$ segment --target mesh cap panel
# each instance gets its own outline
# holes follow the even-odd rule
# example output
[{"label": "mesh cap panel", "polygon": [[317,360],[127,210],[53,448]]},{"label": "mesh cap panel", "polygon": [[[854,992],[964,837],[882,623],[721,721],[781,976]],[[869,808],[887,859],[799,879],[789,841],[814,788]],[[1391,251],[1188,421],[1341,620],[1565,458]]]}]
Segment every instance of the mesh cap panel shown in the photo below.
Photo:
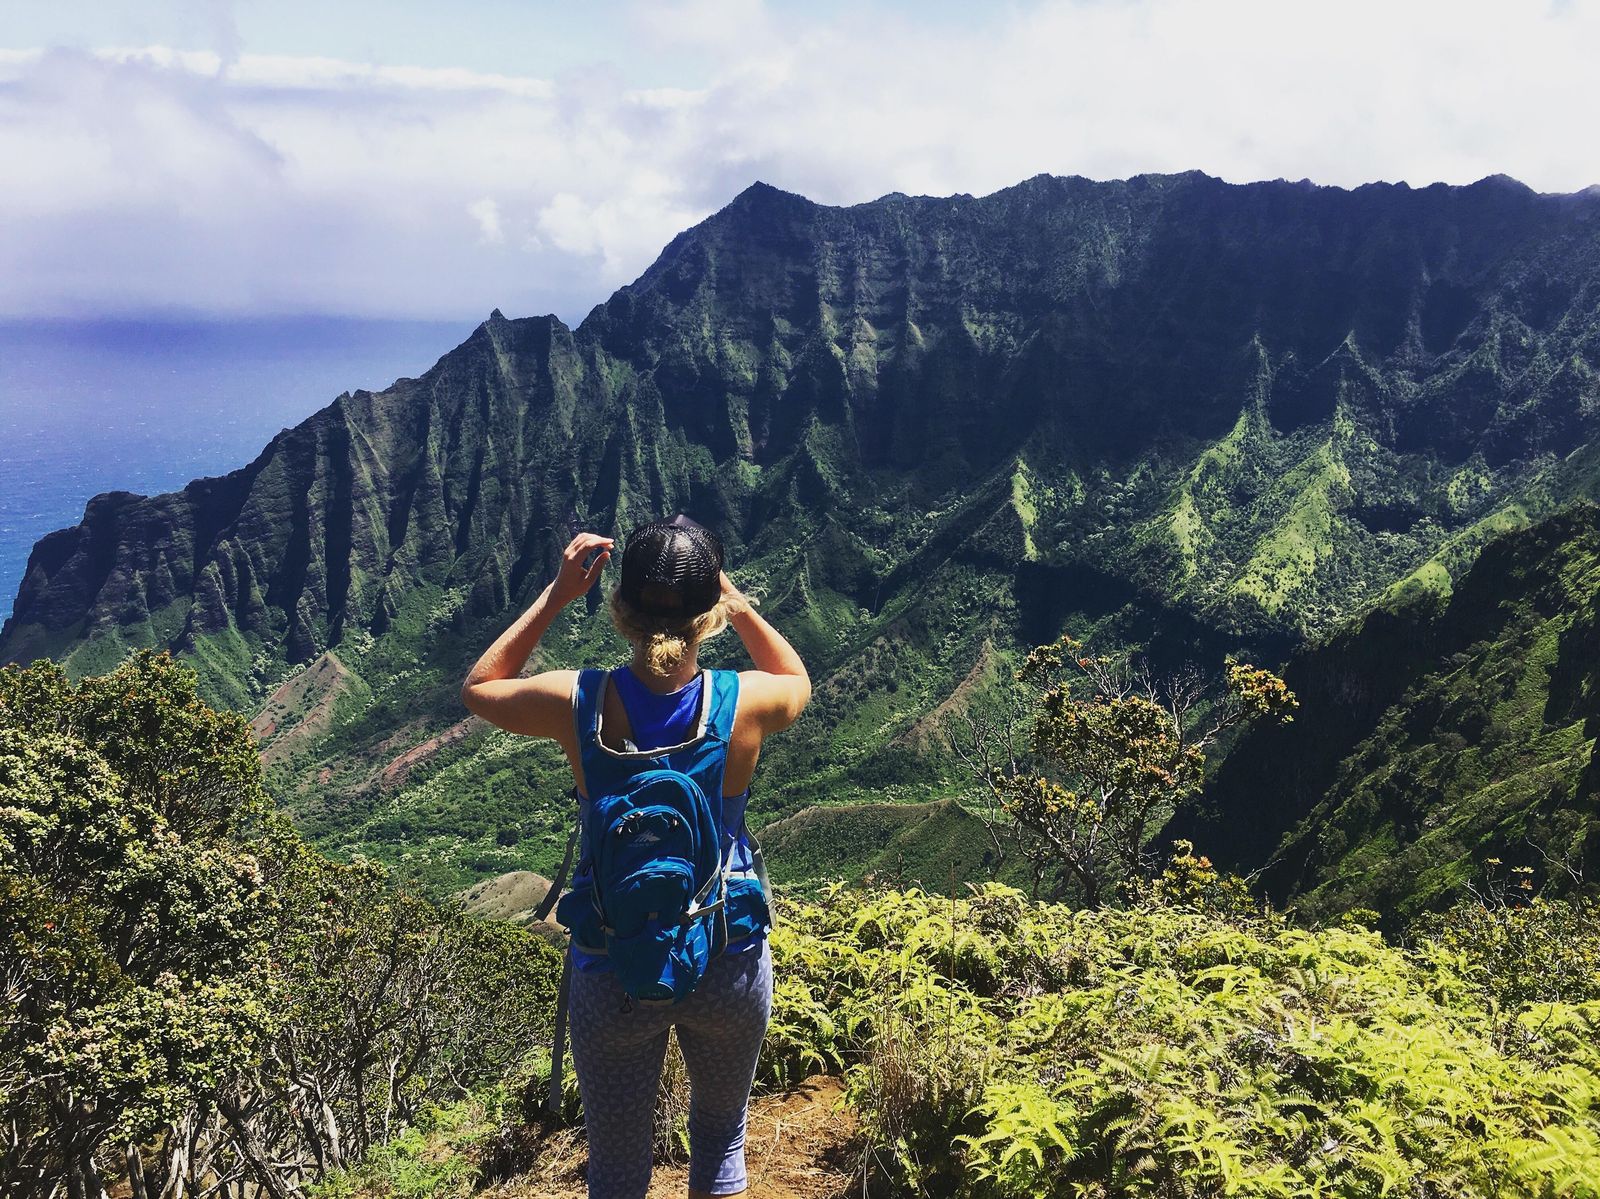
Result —
[{"label": "mesh cap panel", "polygon": [[711,609],[720,597],[720,575],[725,561],[722,543],[716,535],[681,514],[667,521],[651,523],[633,531],[627,538],[622,560],[619,595],[637,611],[651,616],[690,618]]}]

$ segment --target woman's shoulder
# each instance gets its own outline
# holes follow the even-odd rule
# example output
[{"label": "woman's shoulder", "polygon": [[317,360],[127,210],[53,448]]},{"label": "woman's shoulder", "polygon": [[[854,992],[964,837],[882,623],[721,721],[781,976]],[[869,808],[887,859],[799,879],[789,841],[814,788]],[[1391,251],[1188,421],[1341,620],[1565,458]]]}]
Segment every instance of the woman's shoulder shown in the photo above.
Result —
[{"label": "woman's shoulder", "polygon": [[801,690],[803,680],[791,675],[784,675],[758,670],[738,671],[739,687],[739,703],[741,714],[754,719],[764,733],[776,732],[791,725],[804,705]]},{"label": "woman's shoulder", "polygon": [[492,680],[478,686],[470,697],[463,695],[468,710],[481,719],[513,733],[560,738],[571,725],[572,696],[577,674],[569,669],[543,672],[524,678]]}]

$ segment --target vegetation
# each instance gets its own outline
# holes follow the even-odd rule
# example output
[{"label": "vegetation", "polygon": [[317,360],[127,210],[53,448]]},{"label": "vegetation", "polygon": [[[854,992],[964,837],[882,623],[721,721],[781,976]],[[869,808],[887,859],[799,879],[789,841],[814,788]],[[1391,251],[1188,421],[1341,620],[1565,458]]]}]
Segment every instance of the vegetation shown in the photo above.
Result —
[{"label": "vegetation", "polygon": [[[869,1172],[892,1191],[969,1196],[1593,1196],[1600,1193],[1600,915],[1589,902],[1537,896],[1528,869],[1490,862],[1490,882],[1395,945],[1355,914],[1322,929],[1297,926],[1182,842],[1161,870],[1123,879],[1123,907],[1070,908],[991,882],[960,896],[838,883],[811,900],[785,899],[774,936],[776,995],[761,1085],[783,1088],[816,1071],[838,1072],[861,1119]],[[14,1004],[0,1032],[0,1186],[8,1196],[100,1199],[118,1179],[139,1199],[165,1194],[466,1195],[531,1163],[529,1129],[550,1061],[528,1032],[548,1027],[557,955],[526,931],[447,913],[400,891],[370,862],[336,865],[309,849],[270,811],[245,722],[200,703],[193,673],[163,656],[140,654],[106,676],[75,684],[51,664],[0,672],[0,917],[0,975]],[[1118,722],[1074,732],[1072,705],[1108,702],[1049,687],[1038,702],[1044,746],[1088,778]],[[1116,742],[1160,754],[1179,785],[1200,768],[1183,720],[1166,707],[1159,735]],[[1288,706],[1280,679],[1238,666],[1228,680],[1241,714]],[[658,1137],[663,1154],[682,1153],[682,1078],[668,1078]],[[1067,667],[1065,645],[1041,649],[1028,675]],[[1120,677],[1087,657],[1076,668],[1101,686]],[[1234,719],[1221,699],[1199,723],[1207,731]]]},{"label": "vegetation", "polygon": [[73,1196],[99,1194],[100,1155],[109,1144],[133,1144],[181,1120],[197,1101],[259,1054],[272,1033],[269,941],[273,917],[259,862],[235,840],[234,832],[267,812],[252,747],[239,717],[206,710],[169,664],[144,659],[74,689],[58,668],[0,673],[0,910],[6,932],[0,955],[9,1008],[0,1036],[0,1077],[5,1080],[0,1186],[9,1196],[47,1195],[64,1180]]},{"label": "vegetation", "polygon": [[1070,886],[1088,907],[1099,907],[1114,881],[1134,885],[1148,877],[1152,863],[1152,838],[1178,804],[1200,790],[1207,748],[1228,730],[1258,717],[1288,721],[1296,698],[1272,672],[1229,662],[1222,694],[1214,697],[1198,670],[1163,680],[1106,657],[1080,656],[1081,643],[1066,635],[1031,652],[1015,678],[1035,689],[1024,701],[1005,703],[998,719],[970,710],[948,730],[952,748],[987,787],[1000,812],[987,823],[1000,858],[1008,842],[1028,865],[1036,897],[1049,878],[1048,895],[1059,898]]},{"label": "vegetation", "polygon": [[280,1199],[364,1155],[433,1105],[500,1077],[526,1051],[528,1027],[546,1019],[558,966],[554,950],[520,929],[468,920],[393,890],[382,870],[366,862],[338,866],[303,845],[269,809],[252,738],[240,716],[212,711],[198,699],[194,673],[163,656],[140,654],[107,675],[75,684],[51,664],[0,671],[0,981],[8,1002],[0,1031],[0,1191],[11,1199],[57,1195],[99,1199],[108,1177],[125,1175],[136,1199],[247,1184]]},{"label": "vegetation", "polygon": [[[843,1075],[847,1101],[861,1117],[864,1180],[875,1193],[962,1196],[1148,1196],[1155,1197],[1415,1195],[1450,1199],[1586,1199],[1600,1193],[1600,915],[1590,906],[1511,892],[1471,896],[1401,948],[1355,920],[1312,931],[1251,903],[1244,888],[1186,849],[1126,909],[1073,910],[991,883],[956,899],[888,888],[833,887],[813,902],[785,900],[774,940],[776,999],[757,1090],[782,1090],[819,1071]],[[331,1196],[465,1195],[542,1166],[568,1143],[527,1127],[543,1087],[521,1079],[421,1114],[406,1131],[318,1191]],[[667,1072],[658,1111],[657,1160],[681,1160],[682,1078]]]},{"label": "vegetation", "polygon": [[[836,890],[817,903],[789,905],[775,940],[779,994],[765,1069],[785,1076],[820,1067],[841,1068],[873,1142],[873,1168],[895,1186],[937,1194],[996,1196],[1572,1196],[1600,1194],[1600,923],[1593,912],[1543,907],[1535,918],[1576,938],[1564,950],[1587,967],[1554,978],[1528,973],[1552,947],[1506,951],[1502,944],[1528,915],[1468,905],[1408,951],[1355,924],[1307,931],[1274,914],[1238,909],[1225,885],[1179,866],[1165,884],[1128,909],[1077,910],[1029,902],[1021,892],[992,884],[956,900],[916,892]],[[1503,948],[1485,959],[1471,951],[1490,942]]]},{"label": "vegetation", "polygon": [[823,805],[809,808],[764,827],[760,839],[777,881],[793,894],[817,892],[831,880],[902,887],[919,885],[941,890],[974,878],[994,877],[1024,887],[1030,882],[1025,863],[1013,855],[1008,858],[995,847],[994,824],[953,798],[925,803],[890,802]]},{"label": "vegetation", "polygon": [[1546,893],[1579,892],[1600,863],[1600,827],[1593,816],[1600,787],[1600,509],[1584,503],[1491,542],[1446,598],[1411,588],[1289,662],[1283,675],[1304,705],[1293,725],[1260,724],[1243,735],[1208,786],[1201,812],[1189,812],[1168,831],[1205,844],[1230,869],[1258,872],[1259,885],[1279,903],[1295,903],[1308,917],[1331,918],[1352,907],[1374,908],[1393,932],[1424,911],[1444,908],[1473,881],[1487,857],[1530,871]]}]

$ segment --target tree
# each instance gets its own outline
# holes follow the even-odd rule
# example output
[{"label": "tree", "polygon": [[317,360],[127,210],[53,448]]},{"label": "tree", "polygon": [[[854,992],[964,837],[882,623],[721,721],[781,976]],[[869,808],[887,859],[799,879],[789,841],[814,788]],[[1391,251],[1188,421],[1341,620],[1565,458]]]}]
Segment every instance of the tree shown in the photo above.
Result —
[{"label": "tree", "polygon": [[197,699],[194,675],[163,656],[142,654],[104,677],[75,685],[52,663],[0,671],[0,972],[8,1005],[0,1037],[0,1192],[17,1199],[65,1190],[75,1199],[100,1196],[107,1148],[134,1145],[164,1128],[229,1073],[250,1060],[273,1027],[272,981],[267,954],[272,908],[257,861],[231,835],[268,810],[248,729],[240,717],[212,711]]},{"label": "tree", "polygon": [[1229,660],[1219,687],[1193,670],[1159,681],[1144,668],[1101,657],[1082,656],[1079,642],[1067,636],[1032,651],[1015,677],[1019,684],[996,715],[971,712],[946,729],[952,748],[982,782],[995,807],[987,822],[998,849],[1009,843],[1031,867],[1036,893],[1047,884],[1057,898],[1074,884],[1088,907],[1100,906],[1111,883],[1150,877],[1156,864],[1147,842],[1178,802],[1199,790],[1207,749],[1226,731],[1253,718],[1289,719],[1298,702],[1276,674]]},{"label": "tree", "polygon": [[477,920],[396,891],[381,866],[333,863],[305,844],[269,806],[247,723],[199,702],[194,672],[163,655],[139,654],[105,677],[74,683],[50,662],[0,671],[0,1196],[102,1199],[108,1178],[125,1177],[133,1199],[200,1199],[217,1193],[287,1199],[399,1130],[421,1107],[502,1077],[528,1052],[532,1031],[545,1026],[559,968],[559,954],[525,929]]},{"label": "tree", "polygon": [[270,1148],[277,1182],[295,1186],[351,1164],[405,1126],[429,1102],[462,1098],[474,1087],[500,1078],[519,1062],[547,1025],[560,963],[557,952],[527,930],[452,913],[394,889],[385,869],[369,861],[335,864],[287,834],[264,856],[273,888],[283,899],[272,951],[282,978],[286,1018],[266,1047],[258,1068],[240,1074],[220,1096],[234,1152],[256,1143]]}]

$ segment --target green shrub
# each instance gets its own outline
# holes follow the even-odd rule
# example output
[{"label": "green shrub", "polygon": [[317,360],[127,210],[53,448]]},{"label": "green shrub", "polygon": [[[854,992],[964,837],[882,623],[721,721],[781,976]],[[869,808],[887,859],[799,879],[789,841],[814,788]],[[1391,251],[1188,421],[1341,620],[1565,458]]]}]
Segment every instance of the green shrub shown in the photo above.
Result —
[{"label": "green shrub", "polygon": [[1441,915],[1425,917],[1418,926],[1440,970],[1453,970],[1488,1003],[1508,1013],[1538,1001],[1577,1002],[1600,1000],[1600,911],[1593,901],[1537,898],[1522,904],[1491,896],[1463,901]]},{"label": "green shrub", "polygon": [[1572,1196],[1600,1195],[1600,1001],[1539,1000],[1495,1017],[1451,944],[1430,940],[1409,952],[1358,926],[1311,931],[1290,927],[1279,917],[1153,895],[1133,910],[1080,911],[1027,903],[1020,893],[992,884],[958,901],[913,892],[830,892],[817,904],[787,904],[773,944],[780,989],[773,1016],[782,1049],[766,1066],[777,1077],[803,1063],[841,1063],[882,1174],[926,1193],[996,1196]]},{"label": "green shrub", "polygon": [[311,1189],[316,1199],[465,1199],[474,1191],[479,1174],[475,1149],[497,1133],[503,1092],[495,1091],[444,1105],[430,1106],[419,1113],[416,1122],[372,1149],[356,1167],[333,1172],[324,1183]]}]

